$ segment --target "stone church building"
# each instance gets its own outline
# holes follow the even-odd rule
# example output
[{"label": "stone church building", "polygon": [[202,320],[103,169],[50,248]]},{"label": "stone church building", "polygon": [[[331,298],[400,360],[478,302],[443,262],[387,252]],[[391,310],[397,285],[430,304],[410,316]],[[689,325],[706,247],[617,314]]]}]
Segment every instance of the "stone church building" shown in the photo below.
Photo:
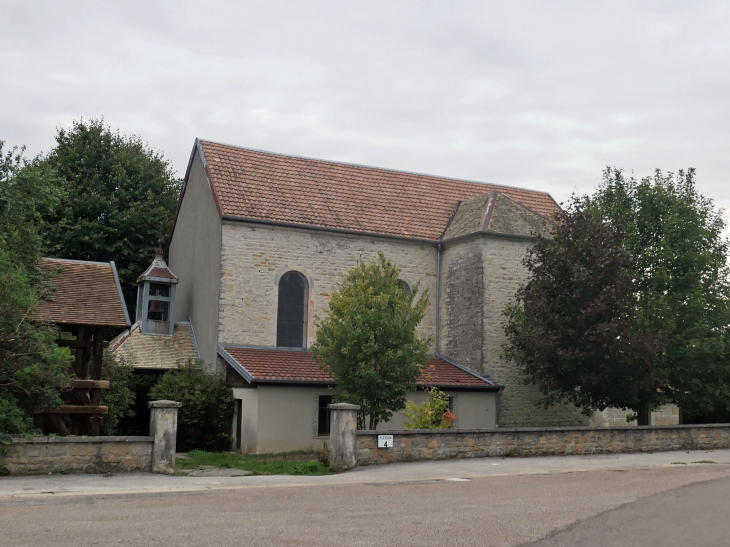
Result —
[{"label": "stone church building", "polygon": [[[192,338],[195,353],[210,371],[224,372],[236,398],[235,445],[248,452],[266,452],[311,447],[328,433],[326,404],[330,401],[332,380],[313,363],[308,349],[315,337],[315,318],[325,316],[329,297],[351,268],[362,260],[373,261],[380,250],[398,267],[407,289],[418,283],[430,293],[429,309],[419,329],[432,340],[427,380],[450,394],[458,428],[589,425],[589,419],[570,406],[537,409],[538,390],[522,384],[516,368],[500,357],[504,340],[502,311],[526,277],[522,262],[533,233],[548,229],[550,216],[559,205],[545,192],[278,154],[196,139],[185,177],[169,244],[169,281],[174,288],[166,325],[155,327],[143,315],[149,303],[139,303],[137,320],[154,336],[182,336],[180,344]],[[381,429],[401,429],[403,416],[399,413]],[[423,399],[422,391],[408,395],[417,402]],[[593,418],[607,423],[608,415]]]}]

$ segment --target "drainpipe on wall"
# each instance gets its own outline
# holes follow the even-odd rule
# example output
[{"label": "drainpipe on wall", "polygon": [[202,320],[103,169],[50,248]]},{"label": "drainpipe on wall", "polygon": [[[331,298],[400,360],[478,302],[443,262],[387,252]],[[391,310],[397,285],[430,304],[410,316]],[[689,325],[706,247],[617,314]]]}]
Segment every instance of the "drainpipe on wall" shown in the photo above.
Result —
[{"label": "drainpipe on wall", "polygon": [[499,428],[499,421],[500,401],[502,393],[504,390],[504,386],[502,386],[499,390],[497,394],[496,400],[495,417],[495,428]]},{"label": "drainpipe on wall", "polygon": [[436,356],[440,356],[440,289],[441,267],[441,243],[439,243],[437,249],[437,281],[436,304]]}]

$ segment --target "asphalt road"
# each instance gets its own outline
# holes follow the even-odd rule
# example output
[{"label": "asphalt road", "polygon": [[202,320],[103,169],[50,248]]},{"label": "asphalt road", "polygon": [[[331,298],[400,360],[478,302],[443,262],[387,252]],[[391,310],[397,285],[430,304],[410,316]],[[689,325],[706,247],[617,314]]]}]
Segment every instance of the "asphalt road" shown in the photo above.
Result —
[{"label": "asphalt road", "polygon": [[654,495],[578,523],[565,530],[555,533],[544,539],[530,544],[534,547],[583,546],[602,547],[655,547],[676,546],[713,547],[730,546],[730,477],[692,485]]},{"label": "asphalt road", "polygon": [[0,546],[28,545],[275,545],[280,546],[439,545],[517,546],[541,539],[538,546],[557,545],[728,545],[728,497],[730,481],[727,465],[707,464],[641,469],[599,470],[545,474],[483,476],[458,481],[442,479],[251,487],[192,492],[0,498]]}]

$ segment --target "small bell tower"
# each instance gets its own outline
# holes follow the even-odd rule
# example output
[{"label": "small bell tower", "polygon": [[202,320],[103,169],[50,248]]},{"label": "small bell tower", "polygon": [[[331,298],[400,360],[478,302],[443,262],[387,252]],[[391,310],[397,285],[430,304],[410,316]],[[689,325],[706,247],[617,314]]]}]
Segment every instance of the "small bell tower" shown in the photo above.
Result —
[{"label": "small bell tower", "polygon": [[178,279],[168,267],[163,257],[162,240],[160,238],[154,261],[137,279],[138,288],[136,319],[140,324],[142,334],[174,336],[175,292]]}]

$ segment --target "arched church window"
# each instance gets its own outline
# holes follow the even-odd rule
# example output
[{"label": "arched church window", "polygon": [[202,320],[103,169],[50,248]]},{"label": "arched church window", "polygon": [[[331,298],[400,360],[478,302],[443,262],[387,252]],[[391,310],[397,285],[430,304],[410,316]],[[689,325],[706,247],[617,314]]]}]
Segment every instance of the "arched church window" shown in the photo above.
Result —
[{"label": "arched church window", "polygon": [[399,279],[397,283],[400,288],[407,294],[405,295],[410,295],[411,293],[411,289],[407,282],[401,279]]},{"label": "arched church window", "polygon": [[278,296],[277,327],[277,347],[298,348],[306,348],[307,314],[308,284],[304,276],[297,272],[291,271],[284,274],[279,281]]}]

